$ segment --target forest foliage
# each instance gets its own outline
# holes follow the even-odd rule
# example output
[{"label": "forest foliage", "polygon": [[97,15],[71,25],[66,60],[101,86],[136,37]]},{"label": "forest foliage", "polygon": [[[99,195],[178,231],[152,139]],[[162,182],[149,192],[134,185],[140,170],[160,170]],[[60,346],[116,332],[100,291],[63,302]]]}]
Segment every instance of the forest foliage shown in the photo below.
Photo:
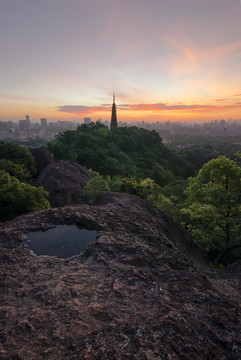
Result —
[{"label": "forest foliage", "polygon": [[[89,125],[82,125],[75,131],[67,131],[59,135],[54,142],[48,144],[48,148],[54,155],[56,159],[65,158],[75,161],[94,171],[96,175],[86,186],[84,192],[91,203],[101,192],[114,191],[127,193],[145,199],[164,212],[183,224],[206,249],[212,262],[226,264],[241,256],[240,247],[241,213],[240,183],[241,175],[239,165],[234,161],[224,156],[219,156],[220,147],[218,151],[209,144],[191,146],[178,152],[170,150],[162,143],[162,139],[156,132],[134,127],[128,127],[119,128],[112,132],[103,125],[93,123]],[[231,147],[226,145],[223,151],[231,151]]]},{"label": "forest foliage", "polygon": [[156,131],[149,131],[142,128],[132,127],[121,127],[112,132],[105,126],[99,123],[91,123],[90,125],[84,124],[80,126],[74,131],[69,130],[59,134],[54,142],[48,143],[48,150],[54,155],[56,159],[70,159],[88,168],[98,172],[103,175],[127,177],[132,176],[142,179],[145,178],[152,178],[159,186],[165,186],[176,178],[186,178],[194,174],[194,167],[175,152],[170,150],[162,143],[162,139]]},{"label": "forest foliage", "polygon": [[241,248],[241,169],[236,162],[224,156],[221,156],[216,159],[211,160],[203,166],[196,177],[189,179],[187,188],[185,192],[187,198],[186,202],[187,206],[181,210],[183,217],[183,221],[187,228],[200,243],[205,247],[214,263],[222,262],[227,263],[232,259],[239,256]]},{"label": "forest foliage", "polygon": [[19,146],[15,144],[2,141],[0,141],[0,221],[6,221],[23,214],[33,211],[43,209],[50,207],[48,200],[48,193],[41,187],[33,187],[31,184],[36,173],[35,161],[30,151],[25,147]]},{"label": "forest foliage", "polygon": [[[96,176],[88,182],[84,192],[91,203],[101,192],[110,191],[124,192],[145,199],[161,210],[183,224],[206,249],[212,262],[226,264],[233,261],[237,258],[241,258],[241,240],[240,236],[241,224],[241,202],[240,189],[241,173],[240,166],[234,161],[220,155],[209,143],[202,146],[195,145],[177,152],[169,149],[162,143],[162,139],[156,132],[134,127],[125,127],[119,128],[112,132],[101,123],[82,125],[75,131],[68,131],[59,134],[55,141],[48,144],[48,148],[54,155],[56,159],[66,158],[77,162],[95,171]],[[231,150],[230,146],[226,146],[226,151]]]}]

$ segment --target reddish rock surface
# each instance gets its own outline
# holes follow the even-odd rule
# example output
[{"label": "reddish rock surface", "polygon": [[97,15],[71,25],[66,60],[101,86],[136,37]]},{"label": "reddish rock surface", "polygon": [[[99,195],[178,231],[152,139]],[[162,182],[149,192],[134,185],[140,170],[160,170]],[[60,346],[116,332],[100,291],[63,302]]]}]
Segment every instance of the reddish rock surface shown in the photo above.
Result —
[{"label": "reddish rock surface", "polygon": [[[139,199],[121,194],[108,194],[102,196],[96,205],[79,205],[39,211],[0,225],[0,273],[1,277],[0,328],[0,359],[5,360],[29,360],[100,359],[117,360],[136,359],[140,360],[215,359],[219,360],[228,359],[237,360],[241,358],[240,295],[240,276],[235,269],[231,272],[212,269],[206,263],[205,257],[201,249],[182,228]],[[45,230],[56,224],[80,224],[98,229],[98,239],[82,254],[65,260],[46,256],[36,256],[23,245],[24,233],[31,231]]]},{"label": "reddish rock surface", "polygon": [[50,164],[42,170],[36,179],[34,185],[37,186],[43,186],[45,190],[49,191],[49,200],[52,207],[58,207],[63,206],[67,204],[76,204],[86,202],[83,196],[83,190],[86,184],[93,176],[90,172],[80,165],[76,163],[66,160],[59,160],[61,161],[54,162]]}]

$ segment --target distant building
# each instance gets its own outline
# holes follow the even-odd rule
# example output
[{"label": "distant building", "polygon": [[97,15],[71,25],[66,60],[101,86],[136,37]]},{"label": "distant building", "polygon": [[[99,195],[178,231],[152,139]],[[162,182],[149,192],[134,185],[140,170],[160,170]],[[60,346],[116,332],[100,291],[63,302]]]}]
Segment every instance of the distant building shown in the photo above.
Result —
[{"label": "distant building", "polygon": [[30,116],[29,115],[25,115],[25,119],[27,126],[27,127],[29,130],[31,126],[30,121]]},{"label": "distant building", "polygon": [[115,97],[115,92],[113,95],[113,101],[112,110],[111,121],[110,130],[112,131],[118,127],[117,120],[116,110]]},{"label": "distant building", "polygon": [[40,121],[42,130],[43,129],[47,129],[47,124],[48,126],[47,122],[47,119],[45,118],[41,118]]},{"label": "distant building", "polygon": [[19,129],[23,131],[25,131],[29,130],[30,126],[30,124],[29,120],[19,120]]},{"label": "distant building", "polygon": [[91,122],[91,118],[86,118],[88,117],[84,118],[84,124],[90,124]]}]

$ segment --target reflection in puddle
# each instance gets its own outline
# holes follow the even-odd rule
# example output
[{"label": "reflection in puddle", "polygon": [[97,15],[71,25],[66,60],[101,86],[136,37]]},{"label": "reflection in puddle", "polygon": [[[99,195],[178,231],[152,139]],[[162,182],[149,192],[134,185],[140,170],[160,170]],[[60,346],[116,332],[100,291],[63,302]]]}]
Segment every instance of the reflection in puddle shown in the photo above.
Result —
[{"label": "reflection in puddle", "polygon": [[56,256],[60,258],[68,258],[72,256],[77,255],[81,253],[86,249],[88,245],[96,241],[97,235],[97,231],[84,229],[75,225],[57,225],[57,226],[48,230],[44,232],[31,232],[27,234],[26,233],[27,239],[24,243],[37,255],[41,255]]}]

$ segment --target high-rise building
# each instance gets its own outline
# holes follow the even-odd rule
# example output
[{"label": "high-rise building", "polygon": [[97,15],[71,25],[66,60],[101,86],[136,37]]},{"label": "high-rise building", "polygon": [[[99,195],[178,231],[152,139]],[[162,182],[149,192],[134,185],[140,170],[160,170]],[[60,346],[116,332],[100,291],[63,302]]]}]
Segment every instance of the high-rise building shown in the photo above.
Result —
[{"label": "high-rise building", "polygon": [[41,118],[40,121],[42,129],[47,129],[47,119],[45,118]]},{"label": "high-rise building", "polygon": [[115,92],[113,95],[113,99],[112,110],[111,121],[110,130],[112,131],[118,127],[117,120],[116,110],[115,97]]},{"label": "high-rise building", "polygon": [[29,115],[25,115],[25,119],[27,128],[30,128],[30,116]]},{"label": "high-rise building", "polygon": [[91,123],[91,118],[86,118],[88,117],[84,118],[84,124],[88,124]]},{"label": "high-rise building", "polygon": [[29,118],[24,120],[19,120],[19,129],[23,131],[26,131],[30,129],[30,122]]}]

